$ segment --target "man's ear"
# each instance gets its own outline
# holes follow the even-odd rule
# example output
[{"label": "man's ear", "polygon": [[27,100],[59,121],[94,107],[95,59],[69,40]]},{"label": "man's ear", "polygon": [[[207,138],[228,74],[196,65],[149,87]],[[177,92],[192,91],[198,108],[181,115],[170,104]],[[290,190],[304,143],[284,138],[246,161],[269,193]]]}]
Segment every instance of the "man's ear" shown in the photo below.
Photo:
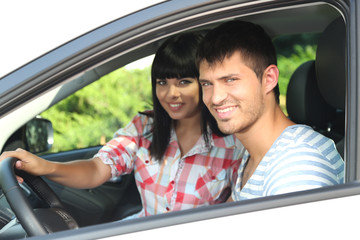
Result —
[{"label": "man's ear", "polygon": [[264,71],[263,76],[263,83],[264,89],[266,94],[270,92],[274,89],[278,82],[279,72],[277,66],[272,64],[273,65],[269,65]]}]

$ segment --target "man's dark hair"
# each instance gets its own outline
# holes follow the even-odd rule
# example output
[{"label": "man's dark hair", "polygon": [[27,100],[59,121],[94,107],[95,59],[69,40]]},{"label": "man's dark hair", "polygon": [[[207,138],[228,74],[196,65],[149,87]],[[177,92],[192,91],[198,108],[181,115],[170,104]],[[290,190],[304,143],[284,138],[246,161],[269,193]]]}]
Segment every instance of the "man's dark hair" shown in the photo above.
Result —
[{"label": "man's dark hair", "polygon": [[[275,48],[270,37],[261,26],[248,22],[238,20],[234,21],[231,21],[224,23],[208,32],[200,44],[197,52],[196,61],[197,67],[202,61],[206,61],[210,66],[217,63],[222,62],[225,58],[230,57],[237,51],[241,53],[242,59],[249,68],[253,69],[259,79],[261,79],[264,71],[271,64],[277,65],[277,61]],[[276,102],[279,103],[279,89],[278,83],[274,89]]]},{"label": "man's dark hair", "polygon": [[[202,39],[202,35],[195,33],[187,33],[177,35],[166,40],[156,52],[152,65],[151,75],[152,89],[153,111],[152,115],[154,119],[152,131],[153,131],[153,139],[150,148],[151,155],[156,159],[161,160],[164,155],[169,143],[171,134],[172,120],[160,103],[156,95],[156,79],[177,78],[185,78],[187,77],[199,79],[199,73],[195,61],[197,48]],[[199,103],[202,115],[201,120],[201,126],[202,134],[206,143],[209,144],[207,125],[209,126],[213,133],[220,136],[225,136],[218,128],[216,121],[210,113],[202,100],[202,91],[199,84]]]}]

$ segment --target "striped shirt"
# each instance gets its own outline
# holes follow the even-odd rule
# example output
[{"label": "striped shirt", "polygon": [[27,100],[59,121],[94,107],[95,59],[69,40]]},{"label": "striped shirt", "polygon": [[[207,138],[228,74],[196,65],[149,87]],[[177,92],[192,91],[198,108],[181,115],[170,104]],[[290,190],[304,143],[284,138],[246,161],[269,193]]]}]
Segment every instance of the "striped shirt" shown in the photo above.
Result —
[{"label": "striped shirt", "polygon": [[161,162],[150,157],[149,149],[152,139],[151,129],[152,129],[153,118],[139,113],[126,127],[119,130],[115,133],[114,138],[107,143],[95,156],[100,158],[104,163],[110,165],[112,173],[112,177],[117,177],[121,175],[130,173],[134,170],[135,181],[142,201],[143,210],[135,216],[148,216],[167,212],[187,209],[227,201],[221,198],[223,190],[231,186],[229,184],[235,180],[231,177],[235,176],[240,163],[239,157],[243,148],[239,141],[232,135],[225,137],[219,137],[209,133],[210,145],[206,144],[202,136],[199,139],[193,148],[182,157],[174,129],[171,133],[170,143]]},{"label": "striped shirt", "polygon": [[344,163],[341,157],[337,151],[333,141],[310,128],[304,125],[294,125],[287,127],[265,155],[253,174],[242,189],[242,175],[249,157],[249,153],[245,150],[242,162],[238,170],[238,175],[232,197],[235,201],[298,191],[344,183]]}]

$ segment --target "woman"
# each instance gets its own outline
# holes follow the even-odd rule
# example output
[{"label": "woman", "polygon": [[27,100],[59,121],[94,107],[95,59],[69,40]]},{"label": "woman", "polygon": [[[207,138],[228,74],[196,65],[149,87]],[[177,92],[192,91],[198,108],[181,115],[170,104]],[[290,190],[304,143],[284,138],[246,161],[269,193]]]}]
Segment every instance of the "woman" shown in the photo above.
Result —
[{"label": "woman", "polygon": [[195,52],[201,38],[198,34],[189,33],[176,36],[169,39],[159,48],[155,56],[152,67],[152,91],[154,110],[140,113],[124,128],[118,130],[110,141],[91,159],[74,161],[63,163],[49,162],[32,154],[20,149],[13,152],[6,152],[2,154],[1,159],[11,156],[21,159],[16,164],[17,168],[27,171],[34,175],[44,175],[51,180],[70,187],[81,188],[91,188],[96,187],[111,179],[134,171],[136,183],[141,197],[143,208],[136,216],[148,216],[166,212],[192,208],[226,201],[228,195],[221,194],[229,187],[232,175],[236,170],[240,162],[239,157],[242,148],[232,135],[224,136],[218,129],[216,123],[201,100],[201,89],[198,82],[198,71],[195,65]]}]

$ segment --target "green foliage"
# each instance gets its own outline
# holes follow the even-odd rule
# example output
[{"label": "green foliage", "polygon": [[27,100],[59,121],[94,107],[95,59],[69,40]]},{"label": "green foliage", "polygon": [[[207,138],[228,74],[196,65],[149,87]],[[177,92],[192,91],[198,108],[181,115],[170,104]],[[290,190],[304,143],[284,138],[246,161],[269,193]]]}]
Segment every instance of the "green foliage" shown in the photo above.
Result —
[{"label": "green foliage", "polygon": [[274,45],[276,49],[276,52],[287,58],[290,58],[294,53],[294,46],[298,45],[304,47],[309,45],[314,46],[316,46],[318,41],[321,34],[317,33],[308,33],[304,34],[298,34],[284,35],[277,37],[274,41]]},{"label": "green foliage", "polygon": [[147,109],[151,109],[151,92],[150,67],[141,70],[137,69],[133,70],[119,69],[103,77],[60,102],[41,114],[42,117],[48,119],[52,122],[55,131],[54,136],[54,144],[51,151],[56,152],[99,145],[105,141],[111,139],[115,131],[129,122],[138,112]]},{"label": "green foliage", "polygon": [[294,48],[293,54],[289,57],[284,56],[282,55],[278,55],[278,66],[280,74],[278,83],[279,81],[280,94],[284,96],[286,96],[287,88],[288,83],[291,76],[296,69],[303,63],[310,60],[314,60],[315,59],[316,51],[316,46],[312,46],[308,45],[308,46],[295,45]]}]

